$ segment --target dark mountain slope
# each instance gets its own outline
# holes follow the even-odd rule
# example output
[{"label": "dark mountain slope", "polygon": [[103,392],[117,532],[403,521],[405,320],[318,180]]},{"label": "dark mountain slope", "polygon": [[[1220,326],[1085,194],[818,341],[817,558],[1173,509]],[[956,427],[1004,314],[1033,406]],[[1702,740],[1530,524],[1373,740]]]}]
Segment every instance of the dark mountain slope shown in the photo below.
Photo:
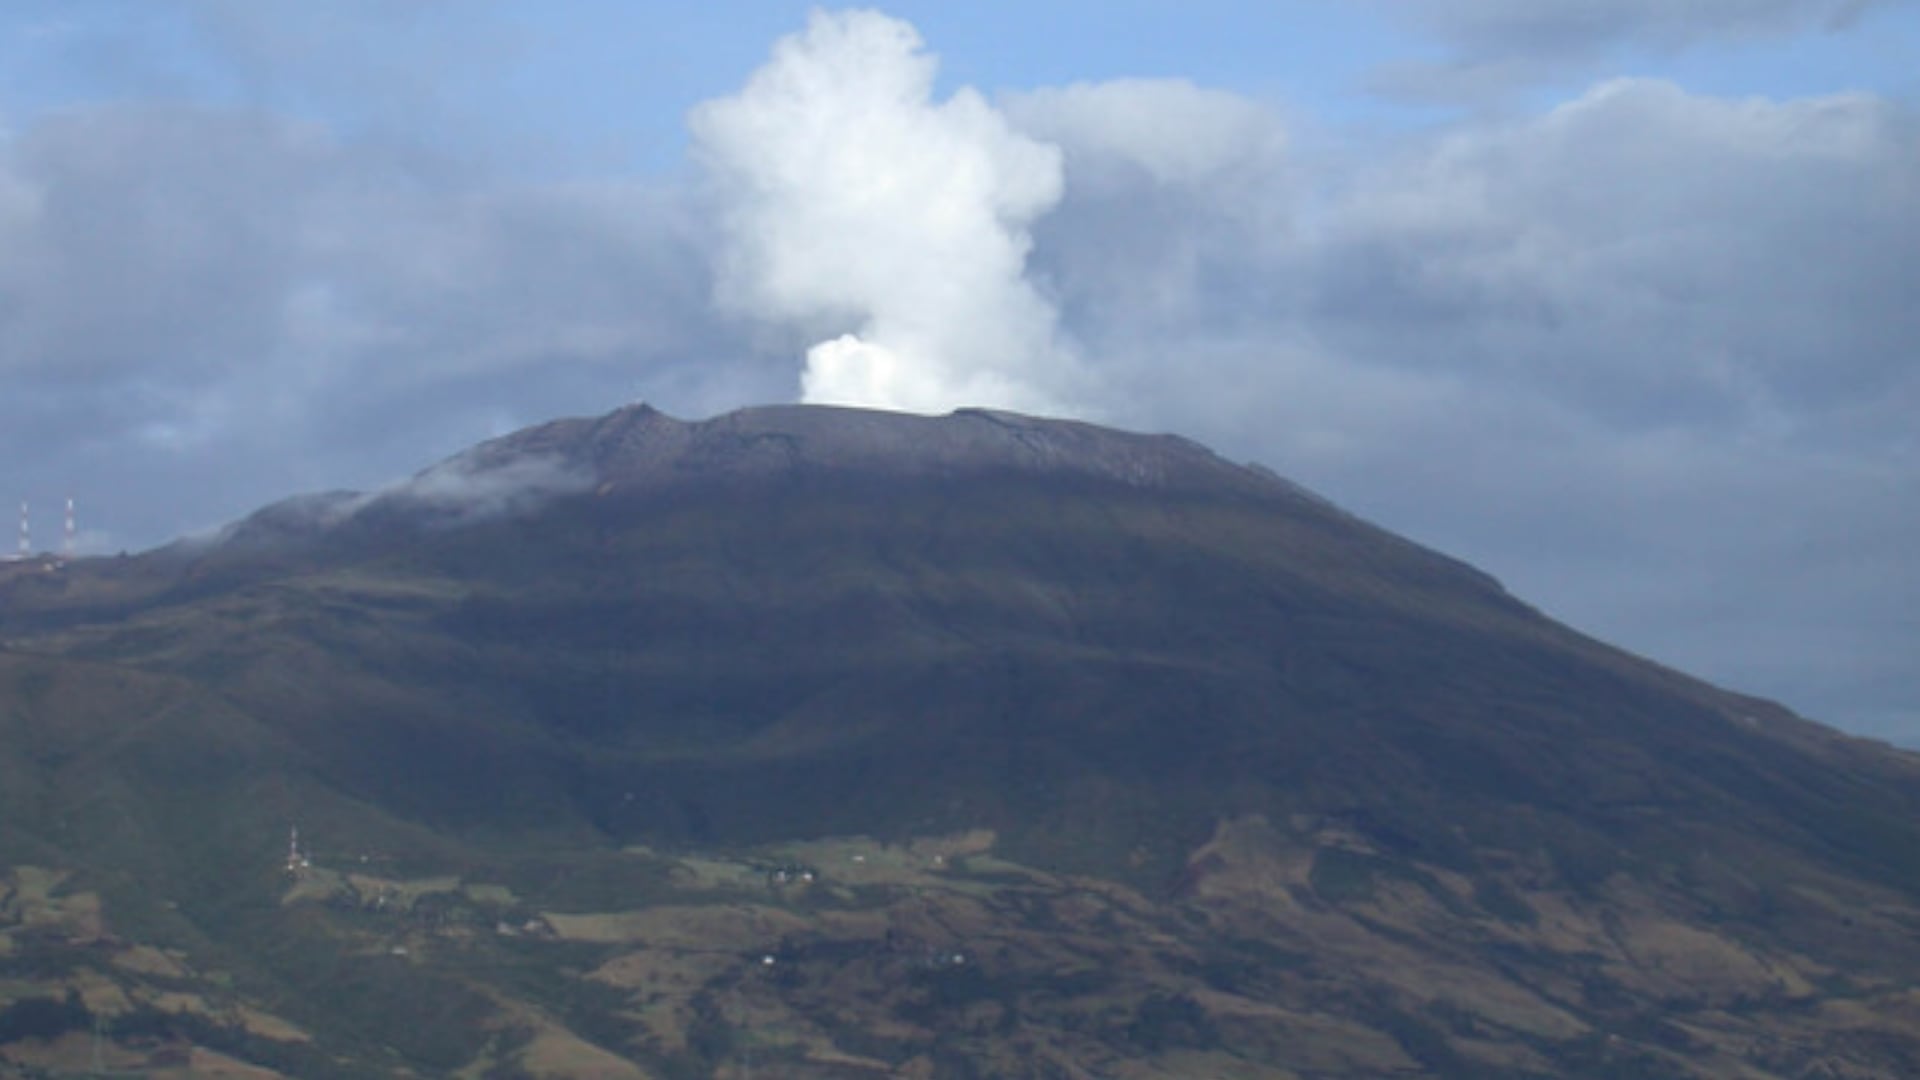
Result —
[{"label": "dark mountain slope", "polygon": [[[1631,1061],[1707,1076],[1735,1061],[1799,1076],[1750,1040],[1770,1023],[1829,1033],[1828,1000],[1854,1002],[1873,1040],[1817,1044],[1872,1075],[1895,1075],[1920,1049],[1891,1035],[1920,967],[1920,775],[1915,757],[1858,741],[1608,648],[1543,618],[1478,571],[1363,523],[1267,472],[1232,465],[1185,441],[973,410],[938,419],[801,407],[756,409],[690,425],[642,407],[530,429],[476,448],[385,492],[284,502],[201,544],[0,580],[15,735],[0,759],[10,852],[92,873],[103,883],[157,881],[184,906],[137,917],[223,957],[275,956],[272,858],[291,819],[413,868],[504,882],[549,908],[607,911],[658,890],[663,863],[620,851],[749,852],[861,835],[901,846],[990,832],[1006,909],[910,888],[899,899],[1021,944],[978,995],[1013,1010],[1128,1008],[1134,1026],[1080,1047],[1078,1020],[1034,1018],[1064,1061],[1163,1060],[1204,1049],[1255,1063],[1280,1052],[1246,1028],[1246,1009],[1301,1009],[1319,984],[1333,1013],[1387,1038],[1385,1056],[1295,1075],[1448,1074],[1605,1075]],[[1176,951],[1107,958],[1080,991],[1044,990],[1086,961],[1020,965],[1104,924]],[[112,807],[72,842],[47,798],[80,778]],[[294,957],[230,960],[272,995],[316,977]],[[921,1044],[828,1033],[826,1045],[901,1065]],[[846,1005],[809,974],[783,1001],[793,1016]],[[719,1062],[727,1053],[656,1033],[653,1061]],[[953,1061],[1004,1062],[1005,1039],[972,1035]],[[872,991],[912,1012],[928,984],[916,976]],[[99,729],[114,737],[80,740],[85,773],[48,746]],[[1682,1007],[1715,1023],[1679,1036],[1662,1028]],[[479,1051],[403,1045],[417,1065]],[[1072,890],[1135,898],[1062,907]],[[1504,995],[1529,1000],[1524,1023],[1492,1004]],[[828,917],[782,900],[783,917]]]}]

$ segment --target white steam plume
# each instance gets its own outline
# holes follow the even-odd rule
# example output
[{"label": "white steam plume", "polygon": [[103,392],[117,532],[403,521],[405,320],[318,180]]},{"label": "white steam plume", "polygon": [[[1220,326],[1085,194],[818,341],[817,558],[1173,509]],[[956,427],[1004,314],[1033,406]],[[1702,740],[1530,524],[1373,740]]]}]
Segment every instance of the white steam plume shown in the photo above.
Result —
[{"label": "white steam plume", "polygon": [[813,13],[804,32],[784,39],[738,94],[699,105],[689,118],[696,149],[722,196],[729,247],[721,263],[720,302],[756,316],[808,329],[856,329],[810,347],[802,380],[803,400],[937,412],[964,405],[1001,406],[1038,412],[1065,412],[1080,395],[1081,368],[1056,333],[1056,311],[1024,277],[1029,224],[1060,201],[1063,183],[1060,151],[1017,133],[975,90],[963,89],[941,103],[931,97],[937,64],[911,26],[876,12]]}]

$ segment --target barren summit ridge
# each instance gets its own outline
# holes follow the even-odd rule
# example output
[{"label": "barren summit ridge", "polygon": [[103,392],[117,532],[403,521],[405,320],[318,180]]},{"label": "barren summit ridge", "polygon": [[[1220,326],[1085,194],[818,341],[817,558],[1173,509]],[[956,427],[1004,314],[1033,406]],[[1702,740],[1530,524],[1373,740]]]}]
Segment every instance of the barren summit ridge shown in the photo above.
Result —
[{"label": "barren summit ridge", "polygon": [[681,421],[642,402],[596,417],[563,418],[489,440],[422,470],[404,482],[367,494],[344,492],[295,497],[265,508],[225,531],[221,545],[236,549],[289,550],[324,538],[354,551],[398,542],[432,530],[536,513],[556,500],[584,496],[639,499],[695,490],[780,489],[799,494],[872,482],[919,490],[917,497],[960,498],[958,486],[1037,486],[1058,495],[1103,489],[1151,499],[1162,495],[1267,504],[1335,537],[1357,527],[1366,538],[1359,548],[1391,550],[1430,571],[1511,603],[1499,583],[1476,569],[1359,521],[1330,502],[1261,466],[1235,464],[1183,436],[1129,432],[1085,422],[974,408],[933,416],[834,406],[780,405],[745,408],[700,421]]},{"label": "barren summit ridge", "polygon": [[936,417],[829,406],[783,405],[746,408],[702,421],[680,421],[642,403],[597,418],[560,420],[485,443],[449,463],[472,472],[484,472],[545,455],[615,486],[647,486],[725,474],[760,475],[815,468],[904,476],[1014,471],[1095,477],[1143,487],[1239,487],[1250,491],[1299,492],[1273,474],[1228,462],[1195,443],[1177,436],[1133,434],[1078,421],[1036,418],[1015,413],[971,408]]}]

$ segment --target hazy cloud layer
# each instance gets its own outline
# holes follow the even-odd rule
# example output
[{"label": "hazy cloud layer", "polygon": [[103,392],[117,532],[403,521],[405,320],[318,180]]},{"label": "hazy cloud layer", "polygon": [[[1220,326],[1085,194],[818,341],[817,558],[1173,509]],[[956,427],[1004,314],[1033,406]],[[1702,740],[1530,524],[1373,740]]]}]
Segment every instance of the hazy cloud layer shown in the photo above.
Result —
[{"label": "hazy cloud layer", "polygon": [[[930,409],[988,401],[1178,431],[1301,480],[1361,513],[1491,569],[1525,597],[1585,629],[1730,684],[1776,695],[1820,718],[1919,740],[1920,551],[1920,304],[1920,117],[1873,94],[1730,101],[1655,80],[1601,81],[1549,109],[1349,143],[1314,117],[1174,78],[936,94],[933,60],[907,25],[871,15],[825,15],[784,41],[740,89],[695,113],[699,161],[686,178],[537,182],[450,150],[447,128],[411,140],[404,94],[349,121],[298,106],[304,93],[352,96],[352,85],[273,84],[231,100],[183,94],[22,113],[0,110],[0,491],[33,499],[43,531],[72,492],[89,544],[139,547],[215,523],[296,491],[380,487],[478,439],[557,415],[600,412],[642,397],[685,416],[806,394]],[[1425,9],[1452,47],[1535,57],[1590,11],[1585,41],[1689,42],[1722,33],[1819,31],[1844,5],[1450,5]],[[233,50],[271,55],[236,21]]]},{"label": "hazy cloud layer", "polygon": [[1628,42],[1676,49],[1705,41],[1845,28],[1872,7],[1902,0],[1436,0],[1385,0],[1445,38],[1476,54],[1513,53],[1589,54]]},{"label": "hazy cloud layer", "polygon": [[1672,53],[1703,45],[1747,43],[1810,33],[1830,33],[1849,29],[1872,8],[1911,4],[1914,0],[1375,0],[1378,5],[1430,33],[1450,48],[1452,54],[1441,61],[1411,61],[1388,65],[1375,75],[1375,86],[1393,95],[1468,101],[1493,99],[1519,85],[1567,73],[1569,64],[1584,65],[1625,48],[1643,48]]}]

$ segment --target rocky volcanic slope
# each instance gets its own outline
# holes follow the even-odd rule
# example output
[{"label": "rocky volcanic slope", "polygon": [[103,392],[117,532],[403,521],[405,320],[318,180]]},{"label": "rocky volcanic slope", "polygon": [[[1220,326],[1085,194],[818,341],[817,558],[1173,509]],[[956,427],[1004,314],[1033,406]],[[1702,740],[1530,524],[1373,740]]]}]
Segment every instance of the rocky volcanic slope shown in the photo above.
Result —
[{"label": "rocky volcanic slope", "polygon": [[809,407],[755,409],[688,424],[641,406],[490,441],[382,493],[309,497],[267,508],[212,540],[118,560],[8,566],[0,584],[0,1077],[115,1067],[185,1075],[249,1066],[291,1075],[1016,1076],[1890,1077],[1920,1075],[1920,761],[1648,664],[1547,621],[1479,572],[1359,521],[1268,472],[1229,464],[1188,441],[968,409],[939,419]]}]

